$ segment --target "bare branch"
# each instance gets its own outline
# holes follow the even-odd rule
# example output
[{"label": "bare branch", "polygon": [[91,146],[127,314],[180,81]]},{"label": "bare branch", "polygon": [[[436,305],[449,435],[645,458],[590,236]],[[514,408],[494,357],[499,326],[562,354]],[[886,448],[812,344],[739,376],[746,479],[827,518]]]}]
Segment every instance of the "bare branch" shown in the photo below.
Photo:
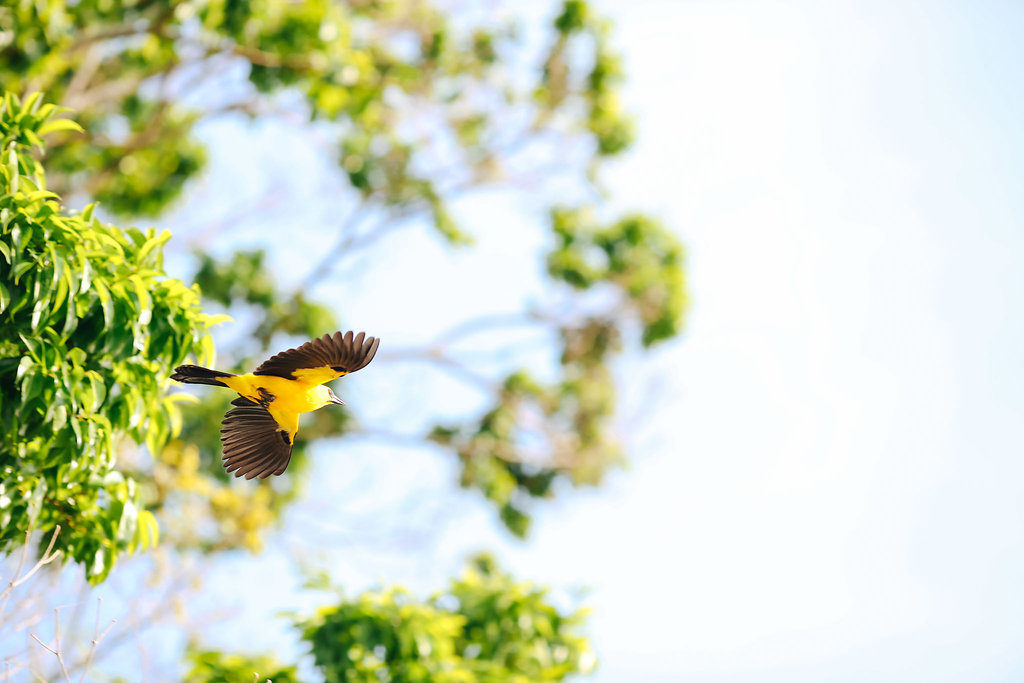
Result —
[{"label": "bare branch", "polygon": [[35,565],[23,577],[19,577],[27,556],[32,528],[30,527],[26,532],[23,547],[18,566],[7,586],[0,594],[0,616],[7,604],[11,594],[15,588],[22,584],[42,567],[56,559],[61,555],[61,551],[52,552],[56,539],[61,529],[60,525],[56,525],[46,550]]},{"label": "bare branch", "polygon": [[88,109],[100,102],[118,102],[124,97],[138,90],[140,84],[151,74],[142,74],[109,81],[100,86],[81,93],[72,98],[66,97],[64,103],[67,107],[77,110],[83,110]]},{"label": "bare branch", "polygon": [[[542,467],[553,467],[566,468],[572,465],[569,459],[535,450],[520,449],[519,453],[507,443],[496,442],[487,450],[487,455],[491,455],[507,462]],[[344,434],[346,437],[359,438],[385,443],[391,445],[412,448],[421,448],[426,445],[433,445],[441,448],[445,447],[435,443],[423,435],[397,432],[381,428],[360,428]]]},{"label": "bare branch", "polygon": [[462,338],[497,329],[543,325],[550,325],[554,320],[549,316],[536,311],[524,311],[512,313],[490,314],[470,319],[457,324],[437,337],[433,345],[435,347],[445,347],[457,342]]},{"label": "bare branch", "polygon": [[[102,41],[148,33],[162,34],[167,23],[174,15],[174,6],[164,7],[162,3],[156,4],[149,0],[142,0],[133,7],[139,14],[135,19],[129,22],[104,28],[100,30],[84,33],[73,42],[67,49],[68,56]],[[142,10],[155,12],[147,16]]]},{"label": "bare branch", "polygon": [[297,71],[307,71],[315,69],[316,65],[311,59],[297,54],[287,55],[281,55],[249,46],[235,44],[230,47],[231,53],[244,58],[254,64],[261,66],[273,68],[287,68]]},{"label": "bare branch", "polygon": [[463,363],[446,354],[441,348],[430,347],[424,349],[382,354],[379,361],[390,362],[419,362],[432,364],[441,369],[474,385],[486,393],[491,393],[500,390],[500,385],[496,382],[473,370]]},{"label": "bare branch", "polygon": [[66,683],[70,683],[70,678],[64,661],[60,643],[60,631],[59,608],[54,610],[55,614],[55,643],[53,649],[41,641],[38,636],[34,633],[30,635],[38,644],[51,653],[56,656],[61,672]]},{"label": "bare branch", "polygon": [[32,638],[44,648],[53,654],[57,655],[57,651],[51,648],[44,643],[34,634],[30,634],[31,638]]},{"label": "bare branch", "polygon": [[6,606],[9,597],[15,586],[15,581],[19,576],[27,556],[32,528],[30,527],[26,532],[18,565],[7,588],[0,595],[1,602],[0,603],[0,615]]},{"label": "bare branch", "polygon": [[357,246],[367,246],[369,236],[377,234],[386,223],[381,226],[375,231],[363,234],[362,238],[354,234],[359,224],[365,217],[370,208],[368,204],[364,204],[353,211],[346,220],[339,232],[339,238],[314,267],[303,281],[299,291],[310,288],[332,272],[337,260],[347,252]]},{"label": "bare branch", "polygon": [[67,50],[67,54],[72,54],[93,45],[98,42],[116,38],[131,36],[150,32],[150,26],[137,23],[130,25],[122,25],[114,26],[82,36],[75,41]]},{"label": "bare branch", "polygon": [[180,233],[193,235],[189,238],[190,246],[195,249],[203,249],[209,242],[213,238],[222,232],[257,215],[265,213],[281,203],[287,196],[284,190],[276,188],[255,203],[248,204],[230,214],[205,224],[198,228],[185,227],[179,229]]},{"label": "bare branch", "polygon": [[78,683],[83,683],[92,664],[98,644],[106,635],[116,622],[116,620],[111,620],[110,624],[100,633],[99,628],[100,616],[100,612],[102,605],[102,597],[99,597],[97,603],[96,617],[93,636],[89,652],[84,662],[81,667],[81,676]]},{"label": "bare branch", "polygon": [[66,682],[70,683],[70,678],[63,657],[60,641],[60,623],[59,608],[54,609],[55,617],[55,640],[56,654],[59,665]]},{"label": "bare branch", "polygon": [[57,537],[61,529],[60,524],[56,525],[46,550],[40,559],[24,577],[12,582],[11,588],[19,586],[32,576],[42,567],[57,559],[62,554],[60,550],[53,552],[53,548]]},{"label": "bare branch", "polygon": [[[325,254],[302,283],[300,290],[311,287],[332,273],[339,259],[357,250],[366,248],[403,226],[405,221],[420,213],[430,210],[430,204],[425,201],[414,201],[401,205],[390,207],[389,213],[374,227],[361,233],[355,233],[356,228],[374,206],[373,197],[363,200],[363,205],[352,212],[339,232],[338,240]],[[472,181],[462,183],[453,183],[450,187],[438,191],[438,195],[450,200],[482,184]]]}]

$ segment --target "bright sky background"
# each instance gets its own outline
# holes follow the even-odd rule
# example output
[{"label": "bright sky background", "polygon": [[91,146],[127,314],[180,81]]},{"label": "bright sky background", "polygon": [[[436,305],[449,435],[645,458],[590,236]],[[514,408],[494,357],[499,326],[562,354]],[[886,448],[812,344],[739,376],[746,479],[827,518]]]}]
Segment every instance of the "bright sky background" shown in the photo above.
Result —
[{"label": "bright sky background", "polygon": [[[652,209],[686,241],[693,303],[687,335],[646,360],[622,363],[623,436],[632,446],[633,465],[597,490],[572,493],[541,511],[529,543],[510,542],[474,494],[452,495],[453,469],[441,454],[372,446],[324,451],[305,501],[289,520],[289,541],[277,547],[326,566],[351,592],[376,583],[403,582],[424,593],[440,587],[472,549],[490,548],[521,577],[562,586],[589,586],[593,640],[603,665],[596,681],[871,681],[1019,680],[1024,673],[1024,438],[1024,325],[1021,317],[1024,187],[1024,4],[1008,2],[790,2],[604,0],[597,4],[615,18],[630,77],[626,105],[638,115],[640,144],[608,175],[622,209]],[[345,322],[398,343],[494,304],[491,293],[465,286],[479,277],[534,272],[539,239],[518,234],[515,213],[491,202],[461,206],[468,220],[490,226],[474,255],[451,257],[428,236],[391,241],[386,265],[319,295],[344,301]],[[276,609],[313,607],[319,600],[290,591],[292,565],[283,556],[227,561],[210,580],[213,592],[242,615],[210,631],[210,644],[289,650],[287,629],[265,626]],[[265,193],[267,139],[295,165],[322,165],[281,127],[252,131],[226,123],[216,138],[237,154],[228,176],[237,187]],[[403,402],[419,417],[416,367],[392,371],[393,383],[356,376],[346,382],[345,399],[372,417],[375,402]],[[360,520],[415,495],[422,528],[394,543],[360,537]],[[432,398],[431,409],[465,400],[454,385]],[[290,236],[278,257],[286,264],[309,246]],[[268,597],[258,605],[244,596],[255,587]]]},{"label": "bright sky background", "polygon": [[596,635],[606,666],[601,680],[731,680],[1019,680],[1022,674],[1024,536],[1022,443],[1024,396],[1021,258],[1024,254],[1024,83],[1022,77],[1024,6],[1012,3],[796,2],[666,2],[604,3],[616,14],[632,80],[630,103],[640,114],[641,145],[617,175],[620,197],[640,205],[657,207],[688,243],[695,305],[687,338],[660,357],[652,371],[669,374],[676,394],[651,419],[664,444],[638,460],[635,470],[602,495],[548,522],[517,564],[525,571],[579,563],[595,587]]}]

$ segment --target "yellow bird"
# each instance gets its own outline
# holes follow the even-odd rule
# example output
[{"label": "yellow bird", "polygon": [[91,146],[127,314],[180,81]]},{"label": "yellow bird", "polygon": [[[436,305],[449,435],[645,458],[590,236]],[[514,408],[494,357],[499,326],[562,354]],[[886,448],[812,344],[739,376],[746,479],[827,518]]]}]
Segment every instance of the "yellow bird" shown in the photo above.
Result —
[{"label": "yellow bird", "polygon": [[236,375],[193,365],[183,365],[176,368],[170,379],[184,383],[227,387],[240,394],[222,422],[223,461],[227,471],[248,479],[282,474],[289,463],[300,413],[310,412],[331,404],[345,405],[325,383],[363,368],[374,358],[380,339],[350,332],[343,334],[339,331],[274,355],[251,373]]}]

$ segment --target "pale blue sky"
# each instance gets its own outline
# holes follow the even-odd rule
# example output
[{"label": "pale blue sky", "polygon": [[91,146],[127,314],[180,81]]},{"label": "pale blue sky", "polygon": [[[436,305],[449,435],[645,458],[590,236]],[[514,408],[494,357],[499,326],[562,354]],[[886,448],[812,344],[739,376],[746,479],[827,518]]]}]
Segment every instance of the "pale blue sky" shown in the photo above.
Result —
[{"label": "pale blue sky", "polygon": [[[687,242],[693,304],[687,335],[644,360],[626,358],[617,370],[623,388],[620,431],[635,457],[599,490],[571,492],[541,510],[529,543],[510,541],[473,493],[453,493],[452,458],[438,453],[365,444],[321,444],[314,479],[276,548],[325,565],[351,592],[376,583],[402,582],[424,593],[439,587],[470,551],[489,547],[520,576],[561,586],[589,585],[600,681],[891,681],[1018,680],[1024,673],[1024,532],[1022,258],[1024,254],[1023,5],[1007,2],[604,2],[597,3],[613,16],[631,79],[625,105],[638,114],[639,145],[607,175],[618,206],[653,210]],[[529,212],[499,195],[458,206],[481,240],[473,255],[451,255],[426,234],[388,241],[387,256],[318,291],[347,314],[345,322],[400,346],[487,308],[514,307],[540,285],[536,256],[544,235],[528,231]],[[228,121],[206,129],[216,146],[210,176],[195,192],[191,211],[216,214],[219,207],[202,202],[228,186],[257,198],[279,183],[290,199],[258,222],[260,231],[284,215],[304,227],[328,229],[345,207],[310,208],[320,189],[309,180],[332,172],[312,141],[288,126],[270,123],[254,130]],[[276,609],[313,607],[316,597],[266,589],[264,602],[245,601],[252,587],[292,587],[292,565],[283,555],[229,560],[211,578],[211,596],[242,609],[238,617],[209,631],[210,644],[295,653],[283,620],[266,627]],[[405,411],[411,425],[432,413],[471,408],[475,397],[454,383],[428,384],[417,367],[374,368],[345,382],[345,399],[370,420]],[[279,265],[294,263],[312,243],[302,235],[278,239]],[[379,513],[404,507],[401,537],[390,537]],[[492,292],[485,283],[521,279],[524,288]]]}]

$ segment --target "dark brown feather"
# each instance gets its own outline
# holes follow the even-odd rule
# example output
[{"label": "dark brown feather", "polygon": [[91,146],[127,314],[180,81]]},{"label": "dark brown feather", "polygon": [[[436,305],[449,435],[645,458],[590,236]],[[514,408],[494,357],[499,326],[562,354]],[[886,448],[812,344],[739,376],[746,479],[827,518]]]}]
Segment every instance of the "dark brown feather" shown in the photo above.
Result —
[{"label": "dark brown feather", "polygon": [[228,411],[222,423],[223,463],[228,472],[233,472],[237,478],[243,476],[247,479],[283,474],[290,460],[292,447],[287,433],[279,429],[279,425],[266,408],[240,396],[231,403],[236,406]]},{"label": "dark brown feather", "polygon": [[278,353],[259,366],[252,374],[259,375],[271,375],[294,380],[293,371],[300,369],[329,367],[340,373],[351,373],[363,368],[373,359],[379,345],[379,339],[367,336],[362,332],[355,336],[351,331],[343,334],[339,331],[331,335],[324,335],[298,347]]}]

